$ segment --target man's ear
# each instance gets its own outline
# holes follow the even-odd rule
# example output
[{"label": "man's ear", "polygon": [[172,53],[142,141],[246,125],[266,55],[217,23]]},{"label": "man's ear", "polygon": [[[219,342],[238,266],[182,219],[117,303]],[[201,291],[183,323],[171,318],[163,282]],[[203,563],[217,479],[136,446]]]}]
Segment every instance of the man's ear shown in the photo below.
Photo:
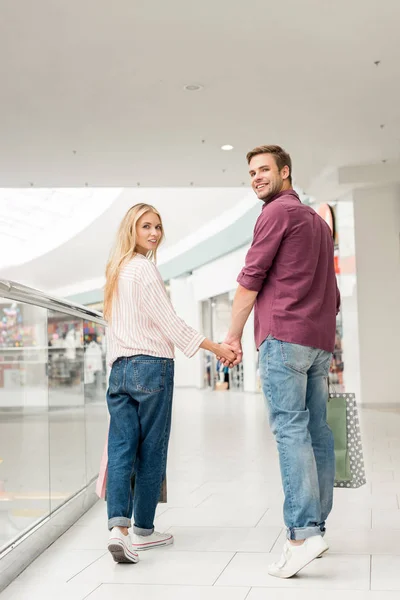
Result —
[{"label": "man's ear", "polygon": [[290,175],[290,170],[288,166],[286,165],[282,168],[281,173],[281,175],[284,180],[288,179]]}]

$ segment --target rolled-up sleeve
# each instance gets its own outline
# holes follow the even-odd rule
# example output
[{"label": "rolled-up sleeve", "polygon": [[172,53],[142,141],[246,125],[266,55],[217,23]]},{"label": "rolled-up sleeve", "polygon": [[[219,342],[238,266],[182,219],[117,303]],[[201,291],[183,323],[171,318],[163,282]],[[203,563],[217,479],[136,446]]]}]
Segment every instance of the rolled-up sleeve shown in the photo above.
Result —
[{"label": "rolled-up sleeve", "polygon": [[264,281],[276,255],[282,241],[287,231],[289,218],[286,209],[278,203],[274,202],[264,208],[257,221],[254,231],[254,235],[252,244],[246,256],[245,264],[236,281],[243,287],[251,291],[259,292],[264,284]]},{"label": "rolled-up sleeve", "polygon": [[188,357],[192,357],[199,348],[205,337],[184,322],[176,313],[166,291],[164,283],[156,266],[148,260],[142,272],[142,303],[143,309],[146,314],[172,343]]}]

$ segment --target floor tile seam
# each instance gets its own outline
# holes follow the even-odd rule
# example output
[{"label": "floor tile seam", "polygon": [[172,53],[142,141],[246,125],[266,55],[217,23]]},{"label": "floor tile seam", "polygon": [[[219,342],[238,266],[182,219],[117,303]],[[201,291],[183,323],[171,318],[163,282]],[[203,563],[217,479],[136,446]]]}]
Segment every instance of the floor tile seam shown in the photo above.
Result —
[{"label": "floor tile seam", "polygon": [[259,519],[254,527],[258,527],[259,523],[261,522],[269,510],[271,510],[270,507],[265,510],[265,511],[262,515],[260,519]]},{"label": "floor tile seam", "polygon": [[228,562],[215,580],[212,585],[213,588],[217,582],[220,578],[231,563],[237,554],[237,552],[234,552],[232,557],[231,558]]},{"label": "floor tile seam", "polygon": [[194,508],[198,508],[199,507],[210,498],[214,495],[212,494],[211,494],[204,499],[198,504],[194,506]]},{"label": "floor tile seam", "polygon": [[[212,549],[201,549],[179,548],[168,550],[168,552],[175,554],[179,552],[183,553],[214,554],[228,553],[245,554],[250,554],[254,555],[259,554],[275,554],[275,547],[282,533],[282,530],[273,543],[270,550],[232,549],[222,549],[218,550]],[[361,550],[349,551],[347,548],[346,551],[334,550],[329,549],[329,555],[340,556],[347,556],[351,557],[356,556],[385,556],[400,557],[400,549],[397,551],[381,551],[373,550],[372,552],[369,550]],[[166,549],[160,549],[155,551],[161,552]],[[100,558],[103,558],[104,553]],[[71,577],[67,582],[71,580]],[[87,568],[86,566],[83,570]]]},{"label": "floor tile seam", "polygon": [[270,554],[270,552],[260,550],[256,551],[242,550],[184,550],[180,549],[172,550],[166,550],[162,548],[157,549],[153,550],[156,551],[162,552],[163,550],[169,552],[173,554],[177,554],[179,552],[183,553],[204,554],[212,553],[217,554],[223,553],[228,554],[234,553],[235,554]]},{"label": "floor tile seam", "polygon": [[270,550],[270,553],[272,553],[278,541],[281,536],[283,531],[284,531],[284,528],[282,528],[280,532],[274,542]]},{"label": "floor tile seam", "polygon": [[[335,552],[330,550],[326,552],[326,557],[334,555],[336,557],[340,556],[343,557],[350,557],[348,558],[358,557],[363,558],[367,556],[393,556],[395,557],[400,556],[400,554],[378,554],[369,552],[363,553],[355,553]],[[260,554],[265,555],[276,554],[276,552],[254,551],[254,552],[246,550],[245,551],[241,550],[234,553],[237,555],[249,555]]]},{"label": "floor tile seam", "polygon": [[[183,588],[187,587],[196,588],[213,588],[213,585],[200,583],[195,585],[188,583],[164,583],[142,582],[112,582],[111,581],[102,583],[99,585],[105,587],[110,586],[135,586],[160,587],[179,587]],[[219,588],[241,589],[242,588],[247,590],[250,586],[239,585],[239,586],[225,585]],[[216,589],[219,589],[217,586]]]},{"label": "floor tile seam", "polygon": [[[225,526],[217,525],[183,525],[173,524],[169,525],[168,529],[180,527],[181,528],[204,528],[227,529],[260,529],[273,527],[275,526],[266,526],[260,528],[254,525],[223,525]],[[274,527],[280,527],[278,525]],[[261,521],[262,517],[258,523]]]},{"label": "floor tile seam", "polygon": [[[179,552],[194,553],[199,553],[203,554],[212,553],[217,554],[224,553],[247,554],[274,554],[270,551],[258,550],[231,550],[233,549],[227,550],[191,550],[189,549],[185,550],[180,549],[171,552],[175,553]],[[396,555],[390,554],[392,557]],[[338,552],[333,554],[339,554]]]},{"label": "floor tile seam", "polygon": [[66,583],[68,583],[73,580],[73,579],[79,575],[88,568],[95,564],[97,562],[102,558],[107,555],[107,551],[104,551],[101,555],[89,564],[79,571],[74,575],[68,579]]},{"label": "floor tile seam", "polygon": [[89,594],[84,596],[82,599],[83,600],[87,600],[87,598],[88,598],[95,592],[100,588],[101,588],[103,584],[101,583],[93,589]]},{"label": "floor tile seam", "polygon": [[[362,592],[379,591],[390,592],[393,590],[370,590],[366,588],[356,587],[358,588],[336,588],[326,587],[322,588],[318,587],[311,587],[307,588],[305,587],[291,588],[268,586],[262,586],[259,584],[251,587],[251,590],[267,591],[278,591],[282,592],[284,590],[288,591],[289,589],[293,592],[297,591],[304,592],[304,595],[312,591],[318,592],[323,591],[332,591],[340,593],[341,592],[349,592],[351,595],[355,592]],[[294,600],[295,600],[295,596],[293,596]]]},{"label": "floor tile seam", "polygon": [[189,495],[191,495],[198,491],[199,490],[204,486],[209,483],[209,480],[206,480],[206,481],[202,483],[189,493]]},{"label": "floor tile seam", "polygon": [[[306,587],[290,588],[282,586],[280,587],[274,587],[267,585],[263,586],[259,584],[256,586],[252,586],[252,589],[257,590],[269,591],[271,590],[280,591],[284,590],[286,591],[290,590],[292,592],[298,591],[307,593],[311,592],[318,592],[333,591],[336,593],[344,592],[344,591],[352,593],[355,592],[373,592],[378,591],[387,592],[396,591],[398,590],[369,590],[367,586],[362,587],[346,588],[341,588],[339,587],[335,588],[329,587],[329,582],[326,587]],[[232,586],[216,586],[217,590],[220,587],[234,587]],[[293,599],[297,598],[293,594]],[[246,587],[244,586],[237,586],[240,587]],[[297,577],[300,579],[300,576]]]}]

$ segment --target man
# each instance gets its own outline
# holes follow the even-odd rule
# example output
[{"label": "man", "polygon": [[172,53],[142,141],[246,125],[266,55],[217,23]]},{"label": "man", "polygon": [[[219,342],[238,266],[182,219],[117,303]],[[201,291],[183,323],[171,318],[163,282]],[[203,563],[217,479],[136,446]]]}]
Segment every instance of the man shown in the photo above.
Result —
[{"label": "man", "polygon": [[277,441],[284,494],[284,517],[287,530],[287,539],[281,560],[268,568],[271,575],[286,578],[291,577],[329,548],[324,540],[325,522],[332,508],[335,467],[333,436],[326,422],[326,406],[328,397],[327,380],[335,339],[336,315],[341,304],[334,269],[334,250],[331,229],[311,207],[302,204],[292,185],[292,165],[290,156],[279,146],[261,146],[248,153],[247,158],[253,190],[264,205],[255,227],[253,241],[246,257],[245,265],[237,280],[239,284],[233,303],[231,326],[225,342],[230,344],[237,354],[236,365],[242,360],[241,336],[249,314],[255,304],[255,341],[258,349],[261,381],[268,407],[271,427]]}]

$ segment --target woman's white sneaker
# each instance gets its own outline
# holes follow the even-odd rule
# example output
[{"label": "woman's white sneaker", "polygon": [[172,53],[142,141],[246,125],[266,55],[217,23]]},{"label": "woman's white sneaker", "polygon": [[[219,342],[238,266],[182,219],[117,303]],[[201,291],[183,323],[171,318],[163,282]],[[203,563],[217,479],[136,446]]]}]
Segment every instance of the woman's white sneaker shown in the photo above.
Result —
[{"label": "woman's white sneaker", "polygon": [[132,545],[135,551],[141,551],[148,550],[154,548],[173,544],[174,540],[173,535],[166,533],[161,533],[154,531],[153,533],[147,536],[143,536],[135,534],[132,534]]},{"label": "woman's white sneaker", "polygon": [[135,563],[139,562],[139,556],[134,548],[129,533],[126,537],[117,526],[111,530],[108,545],[108,549],[116,563]]},{"label": "woman's white sneaker", "polygon": [[269,566],[268,573],[273,576],[283,578],[289,578],[293,576],[315,559],[328,550],[328,546],[321,536],[317,535],[306,539],[302,545],[296,546],[291,544],[289,540],[286,541],[283,549],[283,553],[279,561]]}]

